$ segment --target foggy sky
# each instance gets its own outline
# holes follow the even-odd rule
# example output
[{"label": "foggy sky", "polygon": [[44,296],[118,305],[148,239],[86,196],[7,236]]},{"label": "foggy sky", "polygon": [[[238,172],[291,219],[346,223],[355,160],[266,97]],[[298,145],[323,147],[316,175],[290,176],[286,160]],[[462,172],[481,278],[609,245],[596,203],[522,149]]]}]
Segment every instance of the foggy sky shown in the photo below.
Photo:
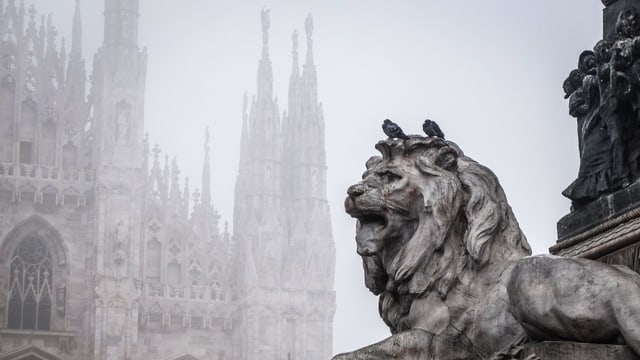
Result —
[{"label": "foggy sky", "polygon": [[[238,1],[204,0],[140,0],[139,43],[148,47],[149,59],[147,75],[145,122],[152,144],[157,142],[171,156],[176,156],[183,175],[190,176],[190,188],[200,187],[204,127],[211,126],[213,200],[224,221],[232,222],[233,188],[237,171],[243,92],[256,92],[257,66],[261,48],[260,11],[263,6],[271,10],[270,52],[274,73],[274,94],[278,95],[280,109],[286,109],[287,89],[291,67],[291,33],[295,27],[303,34],[305,17],[310,11],[314,18],[314,54],[318,73],[319,99],[323,102],[327,132],[328,192],[337,251],[336,287],[337,301],[334,335],[334,352],[346,351],[377,341],[389,334],[377,313],[377,299],[364,288],[361,264],[355,252],[355,222],[344,213],[342,204],[347,186],[359,180],[367,158],[376,153],[372,146],[383,137],[380,124],[387,117],[402,125],[406,133],[419,133],[424,118],[436,119],[447,136],[477,161],[489,167],[498,175],[516,215],[536,254],[545,252],[556,240],[555,222],[569,210],[569,202],[559,193],[576,178],[578,166],[576,122],[568,113],[560,84],[576,65],[579,53],[601,39],[601,0],[524,1],[502,0],[395,1],[373,0],[327,1],[288,0]],[[103,0],[81,0],[83,23],[83,50],[89,74],[93,55],[102,42]],[[54,12],[54,23],[69,45],[74,0],[33,0],[40,14]],[[304,59],[305,37],[301,36],[301,63]]]}]

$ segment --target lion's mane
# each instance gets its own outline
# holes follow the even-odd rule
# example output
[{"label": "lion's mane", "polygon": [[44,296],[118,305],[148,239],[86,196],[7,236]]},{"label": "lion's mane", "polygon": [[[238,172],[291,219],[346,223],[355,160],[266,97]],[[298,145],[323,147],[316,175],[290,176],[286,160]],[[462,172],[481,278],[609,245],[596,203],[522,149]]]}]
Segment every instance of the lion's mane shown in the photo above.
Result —
[{"label": "lion's mane", "polygon": [[[465,155],[455,143],[432,137],[412,136],[407,140],[389,139],[379,142],[376,146],[383,157],[373,157],[367,163],[367,171],[363,177],[365,181],[377,169],[393,161],[397,168],[398,162],[411,172],[413,167],[420,172],[422,181],[409,185],[419,195],[412,197],[412,202],[422,202],[416,228],[410,239],[402,239],[402,246],[391,254],[385,251],[369,256],[363,256],[366,286],[373,292],[380,295],[379,310],[384,320],[394,333],[407,330],[406,318],[414,298],[423,298],[434,292],[444,301],[450,290],[465,276],[473,280],[477,273],[486,271],[492,263],[518,259],[531,253],[530,247],[514,216],[496,176],[488,169]],[[376,200],[384,202],[384,198]]]}]

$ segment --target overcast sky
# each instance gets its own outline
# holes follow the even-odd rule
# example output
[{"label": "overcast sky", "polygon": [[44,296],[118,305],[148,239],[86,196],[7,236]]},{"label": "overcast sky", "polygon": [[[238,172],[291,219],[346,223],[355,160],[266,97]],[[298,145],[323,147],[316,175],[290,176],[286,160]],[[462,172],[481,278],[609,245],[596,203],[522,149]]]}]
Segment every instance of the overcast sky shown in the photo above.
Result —
[{"label": "overcast sky", "polygon": [[[334,336],[334,352],[354,349],[386,337],[389,333],[377,314],[377,299],[364,288],[360,260],[355,252],[355,222],[344,213],[342,204],[347,186],[359,180],[367,158],[375,153],[374,144],[384,137],[379,125],[387,117],[399,123],[408,133],[419,133],[424,118],[436,119],[449,139],[457,143],[467,154],[496,172],[522,227],[536,253],[544,253],[556,240],[555,222],[569,210],[569,202],[559,193],[576,178],[578,161],[575,119],[569,117],[561,86],[568,72],[576,66],[578,55],[602,37],[601,0],[524,1],[504,0],[426,0],[416,1],[364,0],[335,1],[277,0],[140,0],[140,45],[148,47],[149,59],[147,78],[145,126],[153,143],[177,158],[183,174],[191,177],[191,188],[200,187],[204,127],[210,126],[212,134],[213,200],[224,221],[232,221],[234,181],[237,171],[243,92],[256,92],[256,72],[261,49],[260,11],[263,6],[271,10],[270,52],[274,71],[274,87],[281,109],[286,109],[287,89],[291,66],[291,32],[296,28],[304,35],[304,19],[310,11],[314,18],[314,50],[319,82],[319,99],[323,102],[327,132],[328,192],[337,251],[336,291],[337,297]],[[93,55],[101,43],[103,31],[103,0],[81,0],[84,34],[84,54],[90,72]],[[70,37],[74,0],[32,0],[41,13],[54,12],[54,22],[61,36]],[[302,62],[304,58],[304,36],[300,36]]]}]

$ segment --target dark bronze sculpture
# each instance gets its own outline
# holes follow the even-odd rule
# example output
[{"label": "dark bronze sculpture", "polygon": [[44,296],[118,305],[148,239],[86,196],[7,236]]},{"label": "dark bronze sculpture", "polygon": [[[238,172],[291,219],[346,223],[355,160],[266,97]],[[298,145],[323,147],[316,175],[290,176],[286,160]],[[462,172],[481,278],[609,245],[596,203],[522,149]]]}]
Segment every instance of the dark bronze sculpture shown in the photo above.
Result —
[{"label": "dark bronze sculpture", "polygon": [[623,188],[640,178],[638,163],[640,155],[640,15],[635,8],[626,8],[619,13],[615,26],[615,38],[601,40],[595,45],[593,51],[584,51],[580,56],[578,68],[572,71],[563,84],[565,96],[569,98],[569,114],[577,119],[580,160],[580,166],[578,177],[568,188],[563,191],[563,195],[572,200],[574,209],[579,209],[601,196]]}]

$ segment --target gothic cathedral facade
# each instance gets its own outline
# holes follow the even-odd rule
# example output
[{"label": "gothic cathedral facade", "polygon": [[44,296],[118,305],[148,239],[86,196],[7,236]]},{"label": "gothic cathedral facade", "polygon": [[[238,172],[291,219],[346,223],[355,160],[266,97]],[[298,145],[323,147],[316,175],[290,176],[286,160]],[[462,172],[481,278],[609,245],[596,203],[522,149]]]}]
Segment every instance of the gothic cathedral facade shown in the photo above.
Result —
[{"label": "gothic cathedral facade", "polygon": [[293,67],[290,79],[287,111],[281,116],[273,92],[271,65],[268,48],[269,13],[262,11],[263,47],[258,73],[258,89],[250,104],[245,94],[238,175],[236,182],[232,235],[211,202],[208,133],[205,140],[201,191],[191,191],[186,180],[181,185],[178,167],[145,139],[144,105],[147,54],[138,44],[138,0],[104,0],[104,43],[95,55],[89,90],[82,52],[79,1],[76,5],[70,49],[57,45],[57,34],[50,19],[36,19],[36,10],[10,0],[0,0],[0,360],[20,359],[39,360],[181,360],[330,359],[335,305],[334,278],[335,252],[326,193],[326,170],[323,111],[317,97],[317,84],[312,45],[313,23],[310,15],[306,21],[306,61],[299,70],[297,34],[293,37]]}]

